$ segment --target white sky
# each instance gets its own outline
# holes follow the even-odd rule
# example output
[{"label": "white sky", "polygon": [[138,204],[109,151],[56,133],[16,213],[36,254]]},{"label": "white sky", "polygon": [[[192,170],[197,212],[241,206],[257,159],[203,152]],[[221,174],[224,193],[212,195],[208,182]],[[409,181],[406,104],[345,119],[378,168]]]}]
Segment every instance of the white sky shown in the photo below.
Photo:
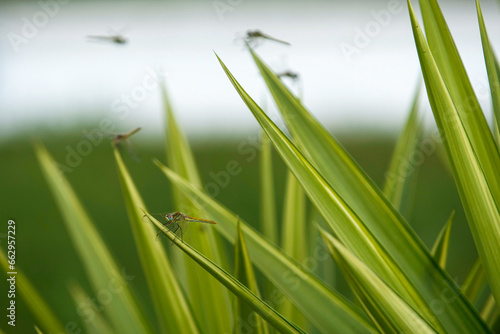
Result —
[{"label": "white sky", "polygon": [[[122,120],[113,110],[113,102],[139,88],[151,68],[165,70],[169,94],[180,121],[188,133],[204,136],[239,133],[256,129],[258,125],[230,84],[212,52],[216,51],[242,85],[258,103],[265,102],[273,115],[273,105],[255,66],[249,55],[235,39],[237,33],[242,34],[249,29],[257,29],[292,43],[289,47],[270,42],[263,43],[256,50],[266,62],[278,71],[291,69],[301,74],[305,104],[322,122],[336,129],[345,130],[353,126],[377,129],[399,129],[405,119],[420,71],[405,1],[401,1],[401,8],[359,54],[348,61],[341,52],[342,43],[353,44],[357,28],[364,29],[374,20],[372,11],[386,10],[390,1],[345,1],[343,5],[329,2],[301,1],[293,2],[277,1],[259,2],[227,0],[222,2],[237,4],[220,18],[211,1],[172,3],[140,2],[71,2],[61,5],[57,13],[15,53],[8,38],[10,32],[22,35],[23,17],[31,21],[42,10],[38,2],[0,3],[0,134],[6,136],[25,127],[42,126],[62,127],[83,119],[96,124],[105,116],[110,117],[117,128],[125,130],[140,125],[154,132],[159,130],[163,119],[159,90],[148,91],[144,99]],[[487,82],[474,2],[457,3],[443,2],[442,7],[481,103],[489,110],[489,96],[484,86]],[[492,44],[500,51],[499,30],[500,26],[498,2],[481,1]],[[112,30],[120,30],[129,41],[126,45],[87,42],[87,35],[109,35]]]}]

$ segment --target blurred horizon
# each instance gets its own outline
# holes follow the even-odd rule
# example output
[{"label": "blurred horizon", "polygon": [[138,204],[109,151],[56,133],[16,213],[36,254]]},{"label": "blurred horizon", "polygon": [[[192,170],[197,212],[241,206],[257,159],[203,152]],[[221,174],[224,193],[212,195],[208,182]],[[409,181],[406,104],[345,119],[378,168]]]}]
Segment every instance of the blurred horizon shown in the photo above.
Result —
[{"label": "blurred horizon", "polygon": [[[271,1],[267,2],[223,1],[199,2],[85,2],[73,1],[53,7],[54,1],[28,2],[9,1],[0,3],[0,29],[1,33],[0,80],[0,138],[9,138],[20,132],[36,132],[39,128],[54,129],[76,128],[80,126],[95,127],[104,119],[110,119],[118,133],[140,125],[150,134],[160,134],[163,122],[160,88],[144,89],[145,79],[153,87],[159,77],[164,77],[171,102],[182,126],[190,137],[232,137],[257,131],[257,124],[226,78],[214,54],[218,54],[249,94],[281,124],[275,108],[255,65],[239,38],[248,30],[258,29],[274,37],[290,42],[291,46],[265,41],[256,48],[257,53],[277,72],[289,70],[299,73],[300,83],[285,81],[293,91],[302,97],[305,105],[326,127],[342,132],[362,128],[378,133],[397,133],[405,121],[420,75],[420,71],[405,1],[297,2]],[[490,99],[474,2],[439,1],[485,113],[490,116]],[[491,18],[499,12],[498,1],[481,1],[488,30],[495,31],[500,28],[500,22]],[[109,36],[119,34],[129,41],[123,45],[88,41],[88,35]],[[26,21],[39,23],[33,36],[26,36]],[[364,46],[360,31],[369,31],[375,29]],[[498,51],[500,43],[492,37],[492,44]],[[137,97],[128,103],[124,102],[127,95]],[[427,120],[432,118],[429,108],[425,106]],[[46,23],[42,12],[48,13]]]}]

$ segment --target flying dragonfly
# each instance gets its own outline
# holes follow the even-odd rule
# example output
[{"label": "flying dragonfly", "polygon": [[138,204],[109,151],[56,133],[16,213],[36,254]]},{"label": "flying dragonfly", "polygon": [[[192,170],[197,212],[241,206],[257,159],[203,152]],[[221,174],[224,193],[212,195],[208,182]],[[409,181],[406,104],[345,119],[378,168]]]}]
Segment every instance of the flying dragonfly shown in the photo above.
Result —
[{"label": "flying dragonfly", "polygon": [[288,70],[275,74],[280,78],[289,78],[294,81],[299,80],[300,75],[296,72],[295,72]]},{"label": "flying dragonfly", "polygon": [[139,159],[137,155],[135,153],[130,142],[128,141],[129,137],[141,130],[141,126],[136,128],[128,132],[123,134],[111,133],[107,134],[108,137],[112,137],[112,145],[116,147],[120,148],[123,142],[127,147],[129,153],[133,159],[138,161]]},{"label": "flying dragonfly", "polygon": [[106,42],[110,42],[116,44],[122,45],[127,43],[128,41],[126,38],[121,35],[117,34],[118,35],[100,36],[93,36],[91,35],[86,37],[95,42],[100,41]]},{"label": "flying dragonfly", "polygon": [[268,40],[272,41],[286,45],[291,45],[291,44],[285,41],[272,37],[271,36],[264,33],[259,30],[248,30],[246,34],[245,41],[249,44],[254,44],[254,47],[258,45],[260,41],[264,40]]},{"label": "flying dragonfly", "polygon": [[[177,232],[180,231],[180,238],[183,242],[183,229],[186,223],[196,222],[208,224],[218,224],[214,221],[194,217],[178,212],[174,212],[172,213],[167,213],[165,216],[166,222],[162,224],[165,226],[173,233],[177,236]],[[157,232],[157,238],[160,234],[160,232]]]}]

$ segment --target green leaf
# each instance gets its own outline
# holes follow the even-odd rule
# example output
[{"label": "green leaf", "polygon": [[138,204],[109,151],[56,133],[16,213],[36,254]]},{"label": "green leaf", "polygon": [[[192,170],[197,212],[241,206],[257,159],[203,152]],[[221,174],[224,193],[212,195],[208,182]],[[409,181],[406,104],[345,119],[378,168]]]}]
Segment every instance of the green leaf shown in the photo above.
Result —
[{"label": "green leaf", "polygon": [[434,329],[391,288],[361,261],[350,252],[338,241],[332,236],[324,230],[322,230],[322,236],[330,252],[346,277],[348,282],[365,309],[370,315],[374,322],[382,333],[437,333]]},{"label": "green leaf", "polygon": [[[345,201],[330,185],[301,152],[282,132],[247,94],[219,58],[223,69],[244,102],[266,132],[283,160],[299,182],[311,201],[317,208],[331,228],[348,249],[365,262],[393,288],[402,295],[405,300],[417,310],[425,315],[426,320],[430,321],[437,328],[442,328],[420,293],[413,284],[409,282],[406,273],[401,269],[392,256],[387,252],[360,218]],[[403,253],[400,248],[397,253]],[[418,277],[422,280],[421,273]]]},{"label": "green leaf", "polygon": [[127,209],[140,259],[149,288],[160,327],[161,332],[178,333],[198,333],[199,331],[188,303],[183,293],[180,285],[174,273],[174,271],[160,243],[156,241],[154,228],[150,224],[146,224],[142,213],[137,206],[145,207],[141,197],[117,149],[115,147],[114,152]]},{"label": "green leaf", "polygon": [[155,226],[159,229],[181,250],[215,278],[234,294],[245,301],[249,305],[263,318],[276,329],[282,333],[305,333],[300,328],[289,322],[267,304],[259,298],[240,282],[226,272],[216,264],[183,241],[148,213],[143,211]]},{"label": "green leaf", "polygon": [[[231,332],[230,323],[226,320],[231,317],[232,309],[228,292],[221,286],[205,271],[179,252],[173,252],[173,257],[176,267],[180,272],[179,276],[184,282],[184,288],[188,292],[194,313],[199,318],[200,328],[209,333],[220,333]],[[163,94],[167,121],[166,126],[166,143],[167,159],[170,167],[175,171],[201,189],[202,185],[191,149],[175,117],[165,90],[163,89]],[[211,229],[203,224],[190,224],[189,242],[212,260],[226,267],[229,262],[226,256],[221,242]],[[175,211],[180,211],[196,217],[202,217],[206,214],[199,211],[190,198],[173,188]]]},{"label": "green leaf", "polygon": [[[292,173],[288,172],[285,194],[285,200],[283,218],[281,247],[284,253],[295,259],[298,263],[302,263],[307,258],[308,254],[307,238],[308,234],[306,226],[306,197],[300,185],[296,180]],[[306,319],[300,310],[295,307],[291,302],[285,299],[280,308],[280,312],[286,317],[305,329],[307,325]]]},{"label": "green leaf", "polygon": [[499,319],[500,315],[499,311],[494,300],[493,295],[490,294],[487,299],[486,303],[481,311],[481,315],[482,317],[492,329],[495,323],[495,322]]},{"label": "green leaf", "polygon": [[[491,94],[493,111],[495,121],[495,132],[498,140],[500,140],[500,78],[499,80],[500,72],[500,67],[496,56],[491,46],[487,32],[479,2],[480,1],[476,0],[476,4],[479,24],[484,55],[487,71]],[[500,141],[496,143],[500,146]]]},{"label": "green leaf", "polygon": [[157,161],[155,162],[165,174],[179,189],[192,198],[196,205],[203,208],[217,223],[217,231],[231,243],[235,243],[236,227],[237,221],[240,221],[251,260],[261,272],[291,300],[322,333],[373,333],[374,329],[363,313],[341,295],[332,291],[288,257],[255,231],[236,215],[178,175]]},{"label": "green leaf", "polygon": [[420,119],[418,99],[419,99],[421,84],[415,93],[409,117],[403,130],[397,141],[386,176],[383,192],[386,197],[399,212],[409,212],[410,200],[411,195],[416,185],[417,175],[419,164],[414,162],[416,154],[421,153],[417,151],[419,140],[422,134],[423,126]]},{"label": "green leaf", "polygon": [[[305,155],[325,180],[356,214],[366,227],[400,266],[405,275],[394,275],[394,277],[407,276],[429,304],[437,305],[444,310],[436,315],[447,330],[459,332],[463,328],[485,328],[478,315],[460,293],[452,279],[439,267],[423,242],[372,181],[341,146],[286,88],[271,70],[251,51],[255,61],[270,90],[293,137]],[[357,247],[363,248],[363,242],[353,242],[353,249],[349,243],[344,242],[345,246],[352,251]],[[380,275],[374,265],[379,262],[364,259],[364,262]],[[443,300],[443,290],[451,297]],[[369,251],[372,247],[368,244],[362,251]],[[346,228],[338,220],[339,228]],[[255,108],[251,103],[247,104],[250,109]],[[387,280],[390,286],[394,288],[391,280]],[[404,283],[408,288],[411,284]],[[257,110],[255,114],[259,115],[258,107]],[[242,90],[239,84],[237,89]]]},{"label": "green leaf", "polygon": [[[254,272],[247,250],[240,224],[238,223],[237,228],[237,232],[235,244],[235,272],[234,277],[251,291],[259,298],[261,298]],[[243,300],[235,297],[234,304],[235,323],[233,333],[238,334],[246,333],[250,332],[260,334],[265,334],[269,333],[268,327],[258,315],[255,318],[254,309]]]},{"label": "green leaf", "polygon": [[272,147],[267,135],[263,132],[261,136],[260,174],[261,178],[261,223],[263,226],[262,230],[264,235],[270,239],[274,244],[278,244],[278,225],[276,215],[276,202],[274,188],[274,180],[272,162]]},{"label": "green leaf", "polygon": [[478,298],[481,292],[486,286],[486,282],[484,269],[481,263],[480,259],[477,259],[465,279],[462,288],[463,293],[471,302],[475,304],[478,300]]},{"label": "green leaf", "polygon": [[[460,102],[464,101],[458,92],[466,93],[464,83],[451,81],[445,82],[440,72],[444,71],[448,78],[467,80],[465,71],[461,72],[458,55],[455,51],[454,45],[446,44],[447,48],[439,47],[438,55],[446,51],[451,60],[456,66],[456,73],[451,73],[446,70],[448,64],[444,65],[436,62],[417,21],[410,4],[409,4],[412,26],[429,99],[440,134],[444,141],[457,186],[469,223],[470,228],[491,288],[496,300],[500,300],[500,254],[497,249],[500,244],[500,212],[499,208],[500,194],[500,178],[498,173],[500,166],[497,162],[499,156],[487,124],[483,128],[481,120],[485,120],[479,108],[468,109]],[[435,20],[440,24],[436,29],[447,30],[444,20]],[[434,15],[440,14],[438,8],[434,8]],[[472,91],[468,96],[474,96]]]},{"label": "green leaf", "polygon": [[[15,281],[16,289],[24,300],[26,304],[42,327],[48,332],[53,333],[61,333],[65,332],[64,328],[53,312],[29,281],[21,270],[19,269],[16,263],[14,270],[10,268],[7,256],[5,255],[3,247],[0,250],[0,266],[5,272],[8,280],[13,276],[15,276]],[[3,305],[5,309],[10,306],[5,298]],[[7,322],[11,320],[4,315],[3,321]],[[10,275],[9,272],[15,272],[18,274]],[[7,288],[8,281],[7,280],[5,287]],[[4,295],[7,295],[6,290]],[[4,311],[5,314],[8,311]]]},{"label": "green leaf", "polygon": [[121,293],[114,293],[111,300],[103,309],[114,328],[116,332],[153,333],[151,327],[128,287],[131,283],[126,281],[132,279],[128,276],[125,267],[120,271],[105,244],[96,230],[88,215],[69,184],[58,169],[56,163],[44,147],[40,144],[36,144],[35,151],[43,172],[58,206],[70,235],[71,239],[82,262],[91,284],[95,292],[112,289],[116,292],[119,288]]},{"label": "green leaf", "polygon": [[449,244],[449,238],[453,221],[453,219],[455,212],[453,211],[436,239],[431,251],[432,254],[443,270],[446,268],[446,263],[448,254]]},{"label": "green leaf", "polygon": [[98,309],[97,306],[79,284],[75,283],[69,284],[69,291],[73,299],[75,306],[75,308],[81,317],[87,333],[112,334],[115,333],[104,317],[102,313],[98,312],[90,311]]},{"label": "green leaf", "polygon": [[420,0],[420,5],[424,22],[428,46],[444,83],[460,117],[463,121],[463,125],[471,143],[476,149],[477,159],[482,168],[486,178],[490,183],[491,190],[497,201],[500,200],[500,182],[498,182],[498,170],[500,170],[500,158],[489,127],[480,106],[446,22],[439,6],[436,0]]}]

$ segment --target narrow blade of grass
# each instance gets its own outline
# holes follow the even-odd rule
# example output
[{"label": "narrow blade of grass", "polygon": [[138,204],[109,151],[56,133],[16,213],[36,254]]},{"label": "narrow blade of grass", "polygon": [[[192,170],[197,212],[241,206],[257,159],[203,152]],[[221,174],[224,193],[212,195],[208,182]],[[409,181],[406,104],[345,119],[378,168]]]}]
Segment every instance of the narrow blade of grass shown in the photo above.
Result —
[{"label": "narrow blade of grass", "polygon": [[492,328],[498,319],[500,315],[499,311],[496,305],[493,295],[490,294],[487,299],[485,304],[481,311],[481,315],[488,325]]},{"label": "narrow blade of grass", "polygon": [[436,331],[392,289],[362,262],[346,249],[343,245],[327,232],[322,230],[322,236],[333,257],[343,272],[356,295],[379,329],[383,333],[436,333]]},{"label": "narrow blade of grass", "polygon": [[397,141],[386,176],[383,192],[386,197],[400,213],[409,213],[410,199],[412,191],[415,187],[419,165],[414,162],[416,153],[422,153],[417,151],[419,141],[422,134],[423,126],[420,117],[418,99],[419,99],[421,83],[419,85],[414,96],[410,113],[408,119],[402,132]]},{"label": "narrow blade of grass", "polygon": [[478,0],[476,0],[476,4],[479,24],[484,55],[490,88],[491,94],[493,111],[495,122],[495,131],[497,138],[497,143],[500,148],[500,125],[500,68],[498,62],[498,60],[490,43],[480,5]]},{"label": "narrow blade of grass", "polygon": [[[296,180],[292,173],[288,172],[285,194],[285,199],[282,228],[281,248],[283,252],[295,259],[299,263],[303,263],[304,259],[308,256],[308,249],[307,242],[309,234],[306,227],[306,197],[300,185]],[[285,316],[303,328],[307,327],[306,317],[290,302],[285,300],[280,308],[280,312]]]},{"label": "narrow blade of grass", "polygon": [[113,330],[104,317],[102,313],[98,312],[91,312],[88,310],[96,310],[98,306],[97,306],[83,289],[81,286],[76,283],[69,284],[69,291],[72,297],[74,302],[75,308],[81,317],[82,321],[87,333],[113,334],[115,332]]},{"label": "narrow blade of grass", "polygon": [[192,198],[196,205],[203,208],[217,223],[217,231],[231,243],[235,243],[236,227],[237,221],[239,221],[247,243],[250,257],[252,261],[260,271],[292,301],[322,333],[373,333],[374,330],[369,321],[359,309],[338,293],[332,291],[305,270],[290,258],[281,252],[236,215],[178,175],[164,166],[159,161],[155,162],[165,174],[179,189]]},{"label": "narrow blade of grass", "polygon": [[449,239],[454,216],[455,212],[453,211],[436,239],[431,251],[432,254],[443,270],[446,268],[446,263],[448,254],[449,244]]},{"label": "narrow blade of grass", "polygon": [[259,298],[251,291],[240,282],[226,272],[216,264],[183,241],[180,240],[176,235],[166,228],[152,216],[143,211],[157,228],[161,230],[175,245],[221,283],[229,290],[238,297],[244,300],[249,305],[263,318],[276,329],[282,333],[306,333],[298,327],[287,320]]},{"label": "narrow blade of grass", "polygon": [[117,149],[115,147],[114,154],[122,187],[127,209],[139,255],[154,305],[161,332],[178,333],[199,333],[195,320],[190,308],[168,258],[160,243],[156,241],[154,228],[143,219],[144,214],[137,206],[145,207],[141,197]]},{"label": "narrow blade of grass", "polygon": [[467,275],[462,288],[463,294],[475,305],[477,305],[478,298],[480,294],[487,285],[484,269],[481,263],[480,259],[477,259],[473,265],[471,269]]},{"label": "narrow blade of grass", "polygon": [[[15,264],[15,269],[16,275],[9,275],[8,272],[12,272],[13,270],[9,268],[9,264],[7,256],[6,256],[2,247],[0,250],[0,267],[5,271],[8,280],[11,276],[15,276],[15,284],[17,290],[24,300],[26,304],[41,326],[46,331],[52,333],[61,333],[65,332],[64,328],[53,312],[26,277],[17,264]],[[3,321],[10,321],[11,319],[4,316]],[[4,305],[5,309],[11,305]]]},{"label": "narrow blade of grass", "polygon": [[[348,249],[365,262],[410,304],[437,328],[441,328],[439,322],[418,290],[408,279],[407,275],[400,267],[359,217],[338,193],[330,185],[302,153],[269,118],[251,98],[239,84],[219,58],[221,65],[240,96],[261,126],[265,130],[282,159],[299,182],[311,201],[317,208],[331,228]],[[422,280],[421,273],[418,278]],[[400,248],[397,253],[402,253]],[[438,299],[438,294],[433,296]]]},{"label": "narrow blade of grass", "polygon": [[114,293],[111,301],[102,308],[116,331],[124,333],[132,332],[139,333],[149,333],[153,332],[140,307],[129,289],[130,282],[127,282],[100,236],[96,230],[88,215],[71,187],[58,169],[53,159],[47,151],[41,144],[37,144],[35,150],[39,163],[69,232],[71,239],[82,262],[93,288],[96,293],[104,289],[108,291],[110,284],[114,289],[121,288],[120,293]]},{"label": "narrow blade of grass", "polygon": [[[285,87],[277,77],[260,59],[255,53],[251,51],[254,59],[265,80],[292,135],[307,157],[328,183],[344,200],[397,263],[429,304],[435,304],[437,300],[444,310],[436,315],[446,328],[452,331],[459,331],[470,326],[477,328],[485,328],[479,316],[460,293],[452,279],[437,265],[424,243],[373,182],[342,147],[328,132]],[[446,291],[454,297],[442,302],[442,291]],[[378,262],[365,261],[373,270],[380,274],[373,265]],[[343,244],[353,251],[348,243]],[[434,284],[428,284],[430,279]],[[249,108],[254,108],[250,103]]]},{"label": "narrow blade of grass", "polygon": [[439,71],[443,84],[455,106],[456,111],[463,122],[462,126],[469,137],[471,144],[475,149],[476,158],[483,171],[484,177],[488,182],[492,195],[498,203],[500,199],[500,182],[497,174],[500,169],[500,156],[491,132],[466,72],[465,68],[459,54],[441,10],[436,0],[420,0],[420,5],[422,12],[429,51]]},{"label": "narrow blade of grass", "polygon": [[[182,272],[181,276],[185,281],[185,287],[188,292],[194,312],[199,318],[200,326],[210,333],[219,333],[230,332],[230,322],[226,320],[231,317],[232,308],[227,290],[218,284],[209,274],[180,252],[174,252],[173,256],[176,264]],[[167,121],[166,126],[166,147],[168,164],[175,171],[201,189],[202,184],[191,149],[185,136],[178,124],[168,98],[164,86],[163,93]],[[217,240],[217,235],[203,224],[190,224],[189,240],[194,246],[212,260],[225,266],[229,263],[222,246]],[[204,217],[205,213],[201,212],[192,202],[190,198],[173,188],[174,199],[176,209],[171,211],[180,211],[196,217]]]},{"label": "narrow blade of grass", "polygon": [[[429,99],[440,134],[444,141],[459,193],[462,201],[481,261],[485,269],[486,276],[496,300],[500,300],[500,254],[497,249],[500,244],[500,197],[497,191],[500,184],[498,174],[500,164],[496,164],[498,153],[496,146],[491,140],[492,147],[482,132],[487,131],[491,135],[488,127],[484,128],[475,122],[478,118],[474,116],[481,109],[467,110],[460,103],[460,96],[451,95],[452,82],[446,83],[441,75],[441,64],[436,63],[419,24],[409,3],[410,15],[417,49]],[[447,50],[452,55],[454,49]],[[452,89],[458,90],[459,86]]]},{"label": "narrow blade of grass", "polygon": [[273,243],[278,244],[278,227],[276,213],[276,203],[274,187],[274,181],[272,161],[272,146],[266,134],[263,132],[261,136],[260,171],[261,183],[261,221],[263,234],[270,239]]},{"label": "narrow blade of grass", "polygon": [[[235,272],[234,277],[251,291],[259,298],[261,298],[254,272],[247,250],[240,224],[238,223],[237,228],[237,232],[235,244]],[[267,325],[259,316],[254,317],[254,309],[243,300],[239,298],[235,298],[234,302],[235,316],[235,323],[233,333],[237,334],[241,334],[249,332],[260,334],[268,334],[269,332]]]}]

